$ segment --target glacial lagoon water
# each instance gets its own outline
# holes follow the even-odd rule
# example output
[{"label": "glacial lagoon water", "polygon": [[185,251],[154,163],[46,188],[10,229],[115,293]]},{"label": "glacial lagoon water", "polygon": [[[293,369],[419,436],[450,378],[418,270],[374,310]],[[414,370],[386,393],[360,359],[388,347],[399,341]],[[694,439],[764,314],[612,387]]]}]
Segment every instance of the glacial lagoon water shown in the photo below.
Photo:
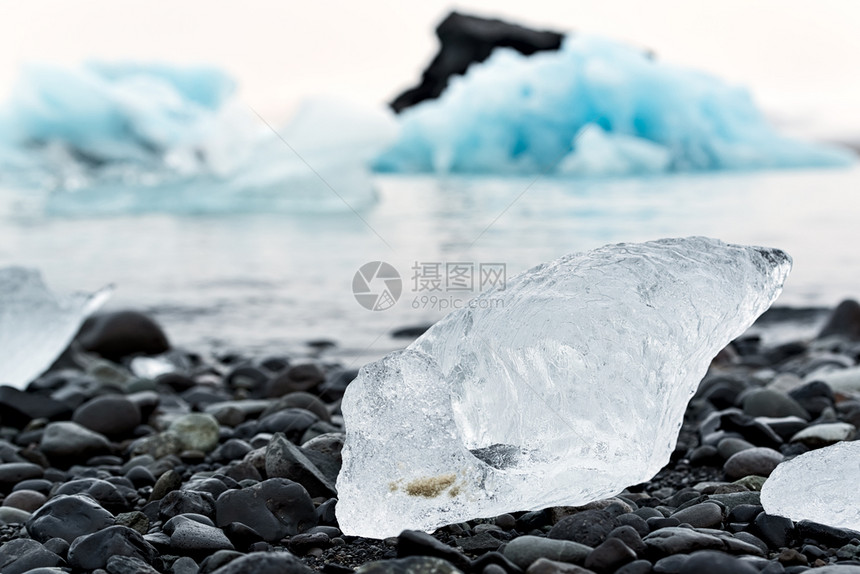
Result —
[{"label": "glacial lagoon water", "polygon": [[[360,363],[404,345],[389,334],[398,327],[433,322],[481,291],[481,268],[511,276],[538,263],[612,242],[649,240],[660,237],[704,235],[735,243],[777,246],[794,256],[794,269],[776,305],[825,306],[860,294],[860,230],[860,167],[849,169],[723,172],[599,180],[522,177],[375,176],[376,204],[332,213],[248,213],[229,215],[174,215],[163,213],[114,216],[49,216],[40,211],[33,194],[0,189],[0,266],[16,264],[41,268],[49,287],[58,291],[93,291],[111,282],[117,288],[107,308],[135,307],[152,313],[164,324],[173,342],[194,350],[241,350],[259,353],[294,353],[311,340],[326,339],[338,343],[332,354]],[[353,293],[356,270],[369,261],[388,261],[402,280],[398,301],[385,310],[372,311],[359,304]],[[379,292],[386,282],[373,279],[368,288]],[[466,292],[470,271],[474,290]],[[460,270],[454,279],[447,270]]]}]

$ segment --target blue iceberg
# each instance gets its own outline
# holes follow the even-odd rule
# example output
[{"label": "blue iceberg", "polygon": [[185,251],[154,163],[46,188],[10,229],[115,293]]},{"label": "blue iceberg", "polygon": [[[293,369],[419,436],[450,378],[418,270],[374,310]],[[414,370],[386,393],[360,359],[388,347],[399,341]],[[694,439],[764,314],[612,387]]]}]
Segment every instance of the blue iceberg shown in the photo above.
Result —
[{"label": "blue iceberg", "polygon": [[32,148],[56,142],[62,143],[79,159],[97,164],[123,160],[142,161],[161,156],[180,146],[192,146],[200,141],[212,115],[217,112],[233,93],[235,86],[231,79],[217,70],[209,68],[173,68],[162,65],[129,64],[125,65],[92,62],[76,70],[31,65],[23,70],[21,80],[8,103],[4,125],[5,140]]},{"label": "blue iceberg", "polygon": [[349,211],[373,205],[376,197],[366,164],[394,139],[394,116],[386,111],[366,109],[330,99],[320,99],[304,104],[295,118],[285,126],[269,126],[235,98],[235,81],[215,68],[129,63],[113,64],[94,62],[72,69],[44,66],[28,66],[0,114],[0,176],[6,186],[40,197],[39,209],[48,214],[93,216],[148,212],[195,213],[225,213],[271,211]]},{"label": "blue iceberg", "polygon": [[473,65],[465,76],[455,78],[439,99],[424,102],[402,113],[400,138],[374,160],[374,168],[380,172],[539,173],[580,176],[630,175],[702,170],[840,166],[853,163],[855,157],[849,150],[786,138],[775,131],[754,104],[748,92],[709,75],[659,62],[638,49],[598,37],[577,36],[566,38],[560,50],[524,56],[510,49],[497,49],[486,62]]}]

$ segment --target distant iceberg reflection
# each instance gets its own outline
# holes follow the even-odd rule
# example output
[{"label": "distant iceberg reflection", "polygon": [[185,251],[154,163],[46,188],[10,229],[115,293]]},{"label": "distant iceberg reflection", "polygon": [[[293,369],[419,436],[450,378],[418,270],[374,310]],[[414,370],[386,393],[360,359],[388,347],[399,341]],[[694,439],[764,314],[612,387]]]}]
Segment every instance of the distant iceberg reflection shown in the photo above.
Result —
[{"label": "distant iceberg reflection", "polygon": [[546,173],[574,176],[636,175],[663,172],[738,169],[841,166],[851,164],[856,159],[852,152],[831,146],[794,140],[779,135],[768,123],[747,92],[709,75],[660,62],[638,49],[601,38],[581,36],[567,37],[559,51],[524,56],[510,49],[497,49],[487,61],[472,66],[464,77],[456,77],[439,99],[427,101],[403,112],[400,139],[376,159],[374,168],[381,172]]}]

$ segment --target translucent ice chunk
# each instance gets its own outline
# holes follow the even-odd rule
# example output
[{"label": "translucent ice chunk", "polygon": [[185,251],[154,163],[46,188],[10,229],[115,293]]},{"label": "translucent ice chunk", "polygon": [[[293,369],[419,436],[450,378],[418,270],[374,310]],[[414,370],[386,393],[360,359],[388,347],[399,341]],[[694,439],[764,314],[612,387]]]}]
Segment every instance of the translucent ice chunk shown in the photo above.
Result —
[{"label": "translucent ice chunk", "polygon": [[714,355],[765,311],[780,292],[791,265],[790,256],[776,249],[731,245],[703,237],[607,246],[587,253],[570,255],[527,271],[509,281],[505,289],[485,292],[468,307],[447,316],[407,348],[364,367],[345,393],[342,406],[347,431],[342,470],[337,480],[339,525],[346,534],[382,538],[398,534],[403,528],[430,530],[446,524],[513,511],[582,504],[617,493],[625,487],[649,479],[670,459],[687,404]]},{"label": "translucent ice chunk", "polygon": [[860,505],[858,505],[857,486],[860,481],[860,441],[838,443],[828,447],[811,451],[783,463],[777,467],[762,486],[761,501],[767,513],[786,517],[795,521],[808,520],[836,527],[860,531]]},{"label": "translucent ice chunk", "polygon": [[22,388],[39,375],[65,350],[79,329],[83,321],[106,301],[113,289],[105,288],[93,294],[75,294],[67,296],[59,296],[52,293],[44,283],[40,273],[36,270],[19,267],[0,268],[0,383]]}]

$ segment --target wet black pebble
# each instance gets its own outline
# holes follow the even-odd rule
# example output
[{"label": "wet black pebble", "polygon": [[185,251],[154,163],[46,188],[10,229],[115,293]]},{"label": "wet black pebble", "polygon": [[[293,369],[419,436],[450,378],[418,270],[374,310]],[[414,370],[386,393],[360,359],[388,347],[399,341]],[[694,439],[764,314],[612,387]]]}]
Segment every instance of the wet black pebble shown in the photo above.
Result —
[{"label": "wet black pebble", "polygon": [[96,315],[86,320],[76,339],[84,350],[97,354],[108,360],[119,362],[124,358],[134,355],[156,355],[168,351],[170,347],[167,337],[159,325],[146,315],[133,311],[119,311]]},{"label": "wet black pebble", "polygon": [[190,490],[174,490],[166,494],[160,501],[158,514],[160,519],[165,521],[178,515],[191,513],[196,514],[200,514],[211,518],[215,516],[215,509],[216,505],[214,496],[208,492],[202,492]]},{"label": "wet black pebble", "polygon": [[254,530],[266,541],[275,542],[286,536],[298,534],[316,525],[316,515],[313,502],[304,487],[298,483],[282,478],[272,478],[243,489],[229,490],[220,495],[216,502],[216,524],[221,528],[233,522],[242,523]]},{"label": "wet black pebble", "polygon": [[706,550],[692,553],[680,569],[679,574],[758,574],[758,570],[750,564],[730,555],[720,552]]},{"label": "wet black pebble", "polygon": [[469,560],[465,555],[454,548],[443,543],[426,533],[412,530],[404,530],[397,538],[397,557],[402,558],[413,556],[430,556],[445,560],[462,570],[469,569]]},{"label": "wet black pebble", "polygon": [[113,515],[87,496],[81,495],[61,495],[51,499],[32,515],[26,526],[28,532],[33,539],[43,542],[55,537],[63,539],[70,543],[80,536],[96,532],[115,523]]},{"label": "wet black pebble", "polygon": [[611,572],[623,565],[636,560],[637,556],[636,552],[626,545],[621,539],[610,537],[591,551],[585,561],[584,566],[597,572]]},{"label": "wet black pebble", "polygon": [[120,395],[107,395],[97,397],[83,404],[76,409],[73,415],[72,420],[84,427],[109,437],[120,437],[131,433],[141,422],[141,413],[139,407],[133,402],[124,396]]},{"label": "wet black pebble", "polygon": [[0,548],[0,571],[4,574],[21,574],[35,568],[46,567],[64,566],[65,562],[61,557],[45,548],[37,541],[30,539],[16,539],[3,544]]},{"label": "wet black pebble", "polygon": [[292,554],[285,552],[256,552],[234,559],[211,573],[214,574],[246,574],[250,573],[259,574],[313,574],[313,570]]},{"label": "wet black pebble", "polygon": [[70,565],[76,568],[88,570],[105,567],[111,556],[129,556],[139,558],[150,565],[158,557],[158,553],[154,547],[145,540],[141,534],[127,527],[121,526],[110,526],[92,534],[81,536],[75,539],[68,552],[68,561]]},{"label": "wet black pebble", "polygon": [[548,538],[566,540],[580,543],[593,548],[603,542],[611,531],[619,525],[615,515],[605,510],[586,510],[563,518],[554,525],[547,535]]}]

